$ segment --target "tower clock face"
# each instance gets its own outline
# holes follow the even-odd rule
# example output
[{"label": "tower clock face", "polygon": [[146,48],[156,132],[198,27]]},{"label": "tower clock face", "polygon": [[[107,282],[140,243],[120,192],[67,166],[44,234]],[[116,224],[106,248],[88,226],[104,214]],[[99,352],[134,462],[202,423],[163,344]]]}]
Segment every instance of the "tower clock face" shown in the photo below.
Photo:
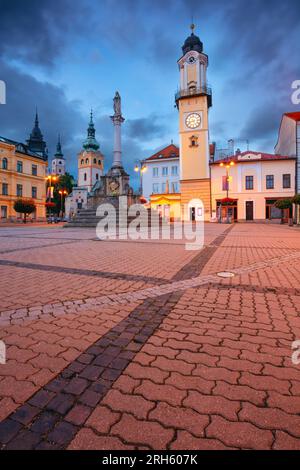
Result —
[{"label": "tower clock face", "polygon": [[186,126],[191,129],[195,129],[201,126],[201,118],[200,114],[196,113],[191,113],[193,114],[189,114],[186,119]]},{"label": "tower clock face", "polygon": [[190,58],[189,56],[188,63],[192,64],[195,63],[196,60],[194,56],[191,56]]}]

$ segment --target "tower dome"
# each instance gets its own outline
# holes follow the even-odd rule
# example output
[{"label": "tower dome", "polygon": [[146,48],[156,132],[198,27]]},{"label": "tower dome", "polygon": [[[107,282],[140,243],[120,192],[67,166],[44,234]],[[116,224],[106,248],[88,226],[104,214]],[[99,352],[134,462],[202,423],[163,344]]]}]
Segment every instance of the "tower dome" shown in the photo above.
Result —
[{"label": "tower dome", "polygon": [[201,53],[203,52],[203,44],[200,39],[199,37],[194,34],[195,24],[191,25],[192,32],[190,36],[186,39],[182,49],[184,55],[188,52],[193,50],[198,52]]}]

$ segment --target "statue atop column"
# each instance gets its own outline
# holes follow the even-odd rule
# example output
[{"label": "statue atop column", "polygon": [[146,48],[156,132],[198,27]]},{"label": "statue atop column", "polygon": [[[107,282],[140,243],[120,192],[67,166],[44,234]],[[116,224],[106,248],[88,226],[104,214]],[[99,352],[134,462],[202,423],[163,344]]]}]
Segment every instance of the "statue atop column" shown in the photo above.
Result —
[{"label": "statue atop column", "polygon": [[113,102],[114,100],[114,109],[115,115],[113,116],[120,116],[122,115],[121,108],[121,99],[120,95],[118,91],[116,91],[116,93]]}]

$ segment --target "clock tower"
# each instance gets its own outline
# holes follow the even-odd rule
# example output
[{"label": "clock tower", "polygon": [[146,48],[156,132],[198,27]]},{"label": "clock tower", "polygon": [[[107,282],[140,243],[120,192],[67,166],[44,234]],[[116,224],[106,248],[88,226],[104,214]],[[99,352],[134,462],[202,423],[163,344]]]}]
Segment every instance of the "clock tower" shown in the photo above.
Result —
[{"label": "clock tower", "polygon": [[180,86],[176,98],[176,103],[179,113],[180,155],[181,193],[182,216],[184,220],[195,220],[197,216],[197,208],[190,206],[190,201],[197,199],[202,200],[204,207],[204,214],[198,214],[198,216],[204,216],[205,220],[210,220],[211,214],[211,201],[209,155],[209,134],[208,111],[212,104],[212,97],[211,90],[207,84],[207,75],[208,57],[203,51],[203,45],[199,38],[194,33],[195,26],[191,25],[192,33],[186,40],[182,48],[183,55],[178,62],[180,74]]}]

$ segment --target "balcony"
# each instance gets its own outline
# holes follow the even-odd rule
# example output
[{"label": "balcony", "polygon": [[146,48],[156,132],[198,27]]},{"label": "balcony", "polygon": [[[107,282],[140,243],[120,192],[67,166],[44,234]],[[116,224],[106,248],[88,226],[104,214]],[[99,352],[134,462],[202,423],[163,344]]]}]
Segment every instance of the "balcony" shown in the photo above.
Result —
[{"label": "balcony", "polygon": [[183,98],[199,96],[207,96],[208,100],[208,107],[212,107],[212,90],[209,86],[203,85],[205,86],[197,87],[192,87],[188,89],[179,90],[175,95],[175,99],[177,107],[178,107],[178,101]]}]

